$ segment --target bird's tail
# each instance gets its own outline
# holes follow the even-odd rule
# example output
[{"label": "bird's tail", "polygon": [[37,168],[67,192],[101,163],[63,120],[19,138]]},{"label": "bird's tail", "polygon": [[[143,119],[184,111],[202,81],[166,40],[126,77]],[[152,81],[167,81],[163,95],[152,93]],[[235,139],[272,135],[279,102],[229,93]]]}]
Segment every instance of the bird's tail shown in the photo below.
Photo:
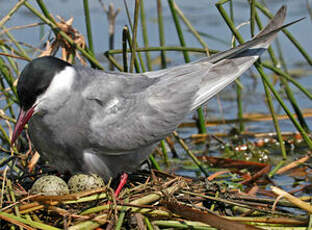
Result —
[{"label": "bird's tail", "polygon": [[194,110],[207,101],[232,82],[237,78],[251,66],[268,47],[276,37],[278,32],[284,28],[303,19],[300,19],[283,26],[286,14],[286,6],[282,6],[265,28],[261,31],[251,40],[241,45],[231,49],[200,60],[194,63],[205,65],[208,63],[213,64],[207,73],[202,79],[200,88],[195,95],[191,109]]}]

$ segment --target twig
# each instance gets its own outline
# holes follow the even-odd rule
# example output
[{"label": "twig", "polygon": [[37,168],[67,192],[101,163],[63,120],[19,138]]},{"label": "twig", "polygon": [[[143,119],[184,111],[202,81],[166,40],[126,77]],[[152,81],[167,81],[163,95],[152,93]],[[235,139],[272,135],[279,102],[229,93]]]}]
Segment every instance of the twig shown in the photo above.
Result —
[{"label": "twig", "polygon": [[0,23],[0,27],[2,27],[11,17],[27,0],[20,0],[9,12],[8,14],[1,19]]}]

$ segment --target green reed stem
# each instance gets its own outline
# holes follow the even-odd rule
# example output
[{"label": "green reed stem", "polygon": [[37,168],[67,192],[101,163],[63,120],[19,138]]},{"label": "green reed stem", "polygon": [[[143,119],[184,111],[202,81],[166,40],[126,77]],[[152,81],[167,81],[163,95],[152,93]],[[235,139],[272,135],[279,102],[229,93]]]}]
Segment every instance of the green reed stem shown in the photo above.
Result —
[{"label": "green reed stem", "polygon": [[276,67],[267,63],[263,62],[262,65],[264,67],[268,69],[269,69],[274,72],[280,77],[282,77],[286,79],[294,85],[305,94],[308,98],[312,100],[312,93],[304,87],[297,81],[287,73]]},{"label": "green reed stem", "polygon": [[154,230],[153,226],[148,218],[145,216],[144,219],[145,224],[148,230]]},{"label": "green reed stem", "polygon": [[[229,0],[229,9],[230,17],[234,24],[234,12],[233,1],[231,0]],[[234,42],[235,44],[235,39]]]},{"label": "green reed stem", "polygon": [[[284,78],[280,78],[286,92],[286,94],[298,118],[301,125],[306,132],[308,128],[307,124],[306,124],[300,109],[296,102],[296,101],[286,79]],[[286,154],[287,156],[285,145],[283,139],[278,123],[275,113],[271,114],[275,116],[272,116],[275,128],[276,128],[277,135],[280,145],[281,150],[283,157],[284,160],[288,159],[287,158]],[[274,69],[279,71],[277,72],[283,72],[279,69],[275,67],[278,66],[278,61],[274,52],[271,46],[269,48],[269,54],[273,64],[275,66]],[[258,14],[256,14],[256,18],[259,29],[262,29],[262,24],[259,18]],[[269,176],[273,176],[278,169],[278,168],[282,166],[280,163],[279,167],[277,167],[269,173]],[[285,70],[287,70],[287,68],[285,63],[282,59],[283,65]],[[264,87],[266,87],[265,85],[264,83]],[[280,57],[282,57],[281,54]]]},{"label": "green reed stem", "polygon": [[281,97],[275,89],[271,82],[270,82],[265,74],[264,73],[261,64],[260,64],[256,62],[255,65],[259,73],[264,80],[266,84],[267,84],[271,91],[274,95],[278,101],[281,106],[292,122],[301,134],[306,143],[308,144],[309,148],[312,148],[312,142],[311,140],[303,128],[298,122],[289,110]]},{"label": "green reed stem", "polygon": [[14,111],[13,109],[13,105],[16,103],[8,98],[6,98],[7,105],[3,108],[3,111],[5,111],[9,110],[10,114],[14,121],[15,117]]},{"label": "green reed stem", "polygon": [[224,3],[230,1],[228,0],[223,0],[225,1],[220,1],[215,4],[216,8],[220,11],[219,12],[230,29],[233,34],[240,43],[244,43],[242,42],[244,41],[242,37],[236,28],[233,22],[226,12],[222,5]]},{"label": "green reed stem", "polygon": [[[168,2],[173,19],[177,32],[180,43],[180,44],[182,47],[186,47],[186,42],[185,44],[184,36],[182,32],[181,25],[180,25],[176,11],[174,7],[175,3],[174,0],[168,0]],[[188,53],[187,51],[183,51],[183,54],[185,62],[188,63],[190,62],[190,58]]]},{"label": "green reed stem", "polygon": [[[287,97],[291,104],[293,108],[302,127],[307,131],[309,131],[309,128],[300,109],[292,92],[292,91],[289,86],[287,81],[283,78],[280,78],[281,82],[286,93]],[[282,64],[282,66],[285,72],[287,73],[287,67],[285,61],[283,57],[282,51],[279,44],[278,39],[276,39],[278,51],[279,53],[279,57]],[[269,49],[269,53],[274,66],[278,66],[278,61],[272,48],[270,47]],[[262,29],[262,25],[260,20],[258,16],[257,18],[257,22],[260,29]]]},{"label": "green reed stem", "polygon": [[83,0],[84,11],[85,19],[86,28],[87,32],[88,44],[90,52],[94,57],[94,51],[93,40],[91,24],[90,14],[89,9],[89,5],[88,0]]},{"label": "green reed stem", "polygon": [[[186,50],[191,52],[206,53],[206,49],[199,48],[185,47],[181,47],[170,46],[166,47],[155,47],[141,48],[137,48],[136,53],[151,51],[178,51],[180,52]],[[108,59],[116,68],[122,72],[123,72],[123,68],[113,56],[115,54],[121,54],[125,51],[122,49],[117,49],[113,50],[109,50],[104,53],[104,54]],[[215,53],[219,52],[218,51],[209,49],[209,52],[214,54]],[[130,48],[126,50],[128,51],[126,52],[131,52],[131,48]],[[127,34],[129,33],[128,31]],[[138,67],[138,62],[137,65]]]},{"label": "green reed stem", "polygon": [[[237,115],[239,123],[239,132],[241,132],[245,131],[245,126],[243,116],[243,110],[242,93],[242,89],[240,85],[236,83],[236,93],[237,111]],[[238,82],[240,82],[239,79]]]},{"label": "green reed stem", "polygon": [[150,160],[155,169],[160,170],[161,170],[161,169],[158,163],[155,159],[153,155],[151,154],[150,153],[149,158]]},{"label": "green reed stem", "polygon": [[312,18],[312,9],[310,4],[309,1],[306,1],[306,7],[310,17],[310,21]]},{"label": "green reed stem", "polygon": [[167,165],[165,166],[169,166],[168,154],[167,152],[166,145],[164,140],[161,140],[160,144],[161,143],[162,154],[163,152],[164,163]]},{"label": "green reed stem", "polygon": [[[7,189],[9,194],[11,198],[11,202],[15,203],[16,201],[16,199],[12,184],[11,180],[7,179]],[[15,205],[14,208],[15,213],[17,217],[20,217],[21,216],[17,205]],[[23,229],[20,225],[20,229],[22,230]]]},{"label": "green reed stem", "polygon": [[109,61],[111,64],[112,62],[112,65],[116,67],[119,71],[124,72],[125,72],[123,66],[121,66],[118,62],[113,56],[106,52],[104,54]]},{"label": "green reed stem", "polygon": [[128,72],[128,60],[127,56],[128,58],[127,45],[127,33],[129,33],[128,27],[126,26],[123,27],[122,36],[122,44],[123,50],[122,48],[123,53],[122,51],[123,57],[123,72]]},{"label": "green reed stem", "polygon": [[[297,121],[293,115],[292,115],[280,96],[274,88],[264,73],[262,68],[260,64],[257,62],[254,64],[259,73],[269,87],[271,91],[274,95],[290,119],[298,130],[302,135],[305,141],[311,149],[312,145],[312,142],[303,128]],[[220,3],[217,3],[216,6],[219,11],[229,27],[236,38],[241,44],[245,42],[244,41],[242,37],[236,29],[233,22],[230,19],[227,14],[223,7]]]},{"label": "green reed stem", "polygon": [[[4,91],[6,91],[2,78],[0,78],[0,90],[5,97],[6,103],[6,104],[2,109],[5,113],[8,109],[11,117],[12,119],[12,120],[10,119],[6,119],[12,122],[15,118],[15,114],[13,109],[13,105],[17,102],[11,99],[15,97],[7,92],[5,94]],[[1,114],[1,118],[3,118],[3,116],[5,115]]]},{"label": "green reed stem", "polygon": [[[269,109],[270,109],[271,114],[273,123],[275,128],[280,145],[281,152],[284,160],[288,159],[287,158],[287,154],[284,142],[279,124],[279,122],[277,116],[275,112],[274,106],[272,101],[272,97],[267,85],[264,81],[262,76],[263,85],[265,92]],[[264,75],[264,72],[263,73]]]},{"label": "green reed stem", "polygon": [[[146,47],[138,48],[137,47],[136,52],[140,52],[159,51],[175,51],[179,52],[184,51],[194,52],[201,53],[206,53],[206,49],[193,47],[188,47],[170,46],[162,46],[160,47],[150,47],[144,48]],[[105,52],[110,55],[115,54],[120,54],[123,52],[122,49],[115,49],[113,50],[109,50]],[[213,54],[218,53],[218,52],[219,51],[210,49],[209,52]],[[127,52],[131,52],[131,50],[127,48]]]},{"label": "green reed stem", "polygon": [[[0,78],[1,90],[0,89],[1,93],[5,96],[6,104],[6,105],[3,109],[3,110],[5,113],[8,109],[10,114],[13,118],[15,118],[15,114],[12,106],[13,104],[18,102],[17,98],[17,94],[16,87],[14,87],[14,82],[15,80],[11,73],[11,71],[9,71],[9,67],[8,67],[5,62],[1,57],[0,60],[0,72],[2,73],[2,77]],[[9,88],[13,93],[13,95],[12,95],[5,89],[7,86],[8,84]],[[14,67],[16,67],[15,63],[10,59],[7,60],[11,63],[11,67],[14,63]],[[2,48],[6,51],[5,46],[0,46]],[[7,84],[4,83],[4,79],[5,80]]]},{"label": "green reed stem", "polygon": [[[14,87],[14,82],[15,80],[8,69],[5,62],[1,57],[0,60],[0,71],[2,74],[2,75],[6,81],[10,88],[14,94],[14,95],[17,99],[17,94],[16,87]],[[12,96],[6,95],[7,92],[5,90],[1,93],[3,93],[8,97],[9,97],[15,101],[16,103],[17,101],[17,100],[13,98],[10,97]]]},{"label": "green reed stem", "polygon": [[286,160],[281,160],[268,174],[269,177],[273,177],[276,173],[286,162]]},{"label": "green reed stem", "polygon": [[9,214],[5,212],[0,212],[0,217],[1,219],[5,219],[7,221],[13,221],[10,223],[17,223],[24,224],[30,226],[34,228],[46,230],[59,230],[61,229],[52,226],[37,222],[25,219],[26,218],[19,217],[12,214]]},{"label": "green reed stem", "polygon": [[136,50],[137,42],[136,38],[137,38],[138,18],[139,16],[140,0],[136,0],[135,2],[134,19],[133,29],[132,34],[133,32],[132,39],[132,48],[131,46],[132,51],[131,55],[130,66],[129,72],[133,72],[134,65],[136,54]]},{"label": "green reed stem", "polygon": [[9,12],[8,14],[3,17],[2,18],[0,22],[0,27],[2,27],[9,19],[10,21],[11,16],[23,5],[25,1],[28,1],[26,0],[21,0],[17,2]]},{"label": "green reed stem", "polygon": [[[231,0],[229,0],[229,7],[230,17],[234,24],[234,12],[233,1]],[[234,43],[234,47],[236,44],[235,45],[236,41],[235,38],[234,41],[233,40]]]},{"label": "green reed stem", "polygon": [[280,78],[281,81],[284,87],[284,89],[286,93],[287,97],[291,104],[294,110],[301,125],[303,127],[305,131],[309,132],[309,128],[306,122],[299,106],[300,105],[298,105],[293,93],[288,84],[288,83],[285,78]]},{"label": "green reed stem", "polygon": [[88,59],[88,61],[98,68],[104,70],[104,67],[94,58],[92,54],[88,53],[90,52],[86,50],[76,44],[65,32],[61,31],[55,23],[47,18],[47,17],[39,13],[32,5],[27,2],[24,2],[24,5],[34,14],[38,17],[45,23],[49,26],[50,26],[53,31],[57,34],[61,35],[69,44],[81,52],[84,57]]},{"label": "green reed stem", "polygon": [[[242,90],[243,88],[240,79],[236,79],[235,81],[236,89],[236,93],[237,111],[237,117],[239,125],[239,132],[243,132],[245,129],[245,127],[243,115],[243,109],[242,94]],[[229,2],[230,7],[229,8],[230,13],[230,17],[234,25],[234,14],[233,1],[231,0]],[[233,42],[232,47],[235,47],[236,45],[236,41],[234,38]]]},{"label": "green reed stem", "polygon": [[206,177],[209,176],[208,172],[207,172],[202,164],[196,157],[193,153],[188,147],[185,143],[182,138],[181,139],[176,131],[175,132],[174,130],[173,135],[176,139],[186,152],[188,155],[198,167],[200,170]]},{"label": "green reed stem", "polygon": [[268,106],[270,110],[273,122],[277,135],[278,139],[280,143],[281,150],[283,158],[283,160],[285,160],[287,159],[287,155],[286,150],[283,139],[278,121],[278,119],[276,115],[272,99],[271,92],[270,92],[268,87],[263,78],[262,77],[263,85],[265,92],[267,100]]},{"label": "green reed stem", "polygon": [[213,228],[208,225],[205,224],[200,222],[190,221],[185,221],[167,220],[156,220],[152,222],[152,223],[157,226],[161,229],[183,229],[202,230],[214,230],[217,228]]},{"label": "green reed stem", "polygon": [[[305,131],[309,132],[309,128],[306,122],[298,104],[291,89],[290,88],[287,81],[283,78],[280,79],[284,87],[287,97],[291,104],[294,110],[301,125],[305,130]],[[286,73],[288,72],[285,60],[284,61],[283,53],[282,51],[279,43],[277,39],[277,46],[279,54],[279,57],[281,61],[282,67]],[[272,63],[275,65],[273,66],[277,66],[278,64],[278,62],[276,61]]]},{"label": "green reed stem", "polygon": [[198,32],[193,26],[191,23],[186,17],[182,11],[174,1],[174,7],[177,14],[178,12],[178,14],[184,23],[188,28],[194,36],[199,42],[203,47],[203,48],[207,49],[207,54],[209,57],[209,50],[207,45],[204,40],[203,40]]},{"label": "green reed stem", "polygon": [[280,63],[282,67],[285,72],[288,72],[288,70],[285,59],[284,58],[284,57],[280,43],[278,38],[277,37],[276,42],[277,52],[279,57]]},{"label": "green reed stem", "polygon": [[[134,63],[136,70],[137,73],[141,72],[140,71],[137,59],[136,55],[137,56],[138,56],[141,66],[143,72],[145,72],[146,71],[144,62],[142,57],[140,53],[137,53],[135,50],[135,54],[134,59],[135,59]],[[126,8],[127,15],[130,27],[133,35],[134,35],[134,25],[132,23],[130,15],[128,8],[127,2],[124,0],[124,4]],[[136,20],[138,20],[138,15],[139,10],[136,6],[135,8],[135,18],[137,18]],[[129,40],[129,46],[132,47],[132,40]],[[138,47],[138,44],[135,38],[135,47]],[[136,3],[136,5],[139,4],[140,4],[141,3]],[[131,60],[133,56],[133,54],[132,53]],[[138,6],[139,7],[141,5],[138,5]],[[129,36],[130,38],[132,37],[130,36]],[[131,52],[133,53],[132,50]]]},{"label": "green reed stem", "polygon": [[207,133],[206,127],[205,124],[205,119],[204,112],[202,107],[199,107],[197,110],[197,126],[199,130],[199,134],[200,133],[204,134]]},{"label": "green reed stem", "polygon": [[[149,45],[148,35],[146,25],[145,13],[144,6],[144,1],[140,1],[141,6],[140,7],[140,13],[141,19],[140,17],[141,23],[142,34],[143,38],[144,46],[146,49]],[[149,52],[145,52],[146,61],[147,63],[147,67],[148,71],[151,71],[152,69],[152,64],[150,54]]]},{"label": "green reed stem", "polygon": [[37,3],[43,13],[45,17],[55,24],[56,24],[56,22],[54,18],[52,17],[47,8],[43,2],[42,0],[36,0]]},{"label": "green reed stem", "polygon": [[[181,26],[178,19],[178,16],[175,9],[175,4],[174,0],[168,0],[168,2],[173,19],[177,32],[180,41],[180,45],[183,47],[186,47],[186,45],[182,31]],[[207,132],[206,129],[204,116],[202,108],[197,109],[198,119],[197,125],[198,123],[198,129],[200,133],[205,133]],[[190,58],[188,53],[187,51],[183,51],[183,54],[185,62],[188,63],[190,62]]]},{"label": "green reed stem", "polygon": [[[129,52],[132,53],[134,52],[132,48],[133,41],[130,34],[129,30],[126,31],[127,37],[129,48]],[[132,54],[131,59],[133,56],[134,60],[133,58],[134,62],[134,66],[136,70],[137,73],[141,72],[140,71],[140,69],[138,61],[135,54],[134,57]],[[129,71],[130,73],[130,70]]]},{"label": "green reed stem", "polygon": [[0,132],[2,136],[1,139],[3,139],[6,143],[10,143],[10,139],[3,127],[0,125]]},{"label": "green reed stem", "polygon": [[250,0],[250,25],[251,37],[254,37],[255,33],[255,12],[256,14],[255,5],[255,0]]},{"label": "green reed stem", "polygon": [[[160,46],[163,47],[165,46],[164,26],[163,23],[162,6],[161,0],[157,0],[157,16],[158,22],[159,38]],[[164,51],[165,50],[161,50],[160,57],[161,55],[161,68],[163,69],[167,67],[166,59],[166,55]]]},{"label": "green reed stem", "polygon": [[127,56],[127,39],[129,31],[127,26],[124,26],[123,29],[122,34],[122,38],[123,54],[123,72],[128,72],[128,66],[127,61],[128,63]]},{"label": "green reed stem", "polygon": [[[283,138],[281,132],[280,125],[279,127],[279,122],[277,116],[275,112],[274,106],[272,101],[272,97],[267,85],[262,78],[263,85],[265,92],[268,104],[271,114],[273,123],[277,134],[278,140],[280,144],[280,147],[283,158],[283,160],[286,160],[287,158],[287,154]],[[269,54],[272,61],[275,66],[277,66],[278,62],[276,58],[275,54],[271,46],[268,49]],[[263,27],[260,19],[256,11],[255,14],[255,18],[258,26],[261,31]],[[269,175],[273,176],[275,172],[276,171],[271,171],[271,174]]]},{"label": "green reed stem", "polygon": [[[123,206],[120,211],[120,212],[117,223],[116,222],[115,230],[120,230],[124,221],[125,216],[127,208],[126,206]],[[124,201],[127,203],[129,202],[129,198],[128,198]]]},{"label": "green reed stem", "polygon": [[[16,62],[13,60],[14,59],[8,56],[7,59],[11,67],[17,76],[18,74],[19,76],[19,72]],[[1,50],[2,48],[3,53],[8,54],[9,54],[9,53],[6,47],[1,45],[0,44]],[[12,78],[14,82],[14,78],[12,76]]]},{"label": "green reed stem", "polygon": [[[310,214],[309,217],[309,223],[307,227],[307,229],[312,229],[312,214]],[[308,5],[308,0],[307,3]]]},{"label": "green reed stem", "polygon": [[5,26],[0,27],[5,31],[6,31],[5,33],[8,37],[13,43],[19,51],[20,52],[20,56],[24,57],[25,58],[30,61],[31,61],[31,59],[25,50],[20,44],[14,37],[6,28]]},{"label": "green reed stem", "polygon": [[[0,88],[1,94],[3,94],[4,95],[8,105],[9,104],[10,104],[11,101],[13,97],[14,99],[14,95],[12,95],[6,90],[6,86],[3,80],[4,80],[1,76],[0,81]],[[1,63],[4,63],[2,59],[0,59],[0,71],[2,75],[6,74],[6,69],[2,67],[3,64]],[[6,111],[7,107],[3,108],[4,111]]]}]

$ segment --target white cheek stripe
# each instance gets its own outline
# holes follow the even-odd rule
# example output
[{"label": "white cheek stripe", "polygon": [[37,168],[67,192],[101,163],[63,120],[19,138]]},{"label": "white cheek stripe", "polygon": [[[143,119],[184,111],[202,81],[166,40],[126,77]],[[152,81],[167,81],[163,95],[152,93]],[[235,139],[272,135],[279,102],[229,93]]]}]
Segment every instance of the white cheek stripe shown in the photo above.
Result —
[{"label": "white cheek stripe", "polygon": [[53,98],[57,96],[59,94],[63,92],[69,91],[71,89],[75,76],[75,71],[73,67],[69,66],[68,65],[65,69],[55,75],[52,81],[47,89],[44,94],[40,95],[37,99],[35,104],[37,105],[41,103],[43,101],[48,98]]}]

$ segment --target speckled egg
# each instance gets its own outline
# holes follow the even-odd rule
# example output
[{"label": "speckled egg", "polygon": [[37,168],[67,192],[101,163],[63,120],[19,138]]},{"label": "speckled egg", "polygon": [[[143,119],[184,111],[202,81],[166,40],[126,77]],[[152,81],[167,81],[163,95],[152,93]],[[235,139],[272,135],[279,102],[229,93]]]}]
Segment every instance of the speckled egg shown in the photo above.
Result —
[{"label": "speckled egg", "polygon": [[90,190],[102,187],[105,185],[103,179],[97,175],[95,174],[88,175],[86,174],[78,174],[73,176],[72,176],[68,182],[69,189],[71,193],[79,192],[83,191]]},{"label": "speckled egg", "polygon": [[67,185],[65,181],[62,179],[56,176],[50,175],[46,176],[44,176],[35,181],[35,182],[31,188],[30,193],[33,194],[52,195],[64,195],[69,194],[69,190]]}]

